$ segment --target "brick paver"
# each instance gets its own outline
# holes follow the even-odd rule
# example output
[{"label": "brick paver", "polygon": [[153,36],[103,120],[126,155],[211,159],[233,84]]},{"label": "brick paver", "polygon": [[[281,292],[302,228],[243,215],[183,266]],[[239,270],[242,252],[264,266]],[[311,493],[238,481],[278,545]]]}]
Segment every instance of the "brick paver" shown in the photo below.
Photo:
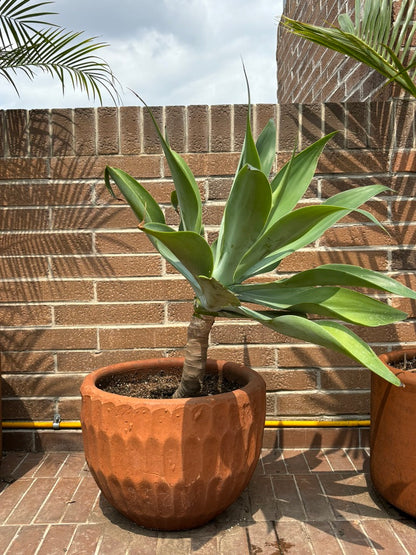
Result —
[{"label": "brick paver", "polygon": [[166,533],[142,529],[123,517],[103,499],[89,473],[82,453],[5,453],[0,469],[0,553],[7,555],[25,554],[48,555],[60,554],[81,555],[184,555],[195,553],[202,555],[281,555],[286,554],[347,555],[387,553],[410,555],[416,553],[416,522],[379,499],[373,490],[368,474],[368,453],[365,449],[344,449],[298,450],[264,450],[252,481],[237,501],[221,515],[205,526],[191,531]]}]

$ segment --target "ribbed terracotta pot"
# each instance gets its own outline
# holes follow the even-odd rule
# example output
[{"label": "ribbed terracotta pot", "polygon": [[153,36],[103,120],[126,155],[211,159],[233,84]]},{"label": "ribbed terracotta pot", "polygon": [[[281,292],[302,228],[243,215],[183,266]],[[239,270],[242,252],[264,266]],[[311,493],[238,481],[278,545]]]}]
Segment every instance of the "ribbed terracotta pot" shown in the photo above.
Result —
[{"label": "ribbed terracotta pot", "polygon": [[390,366],[391,362],[403,360],[404,352],[409,359],[416,356],[416,350],[400,350],[381,355],[380,358],[401,381],[405,387],[397,387],[387,382],[373,373],[372,377],[371,394],[370,469],[372,481],[377,491],[394,506],[416,518],[416,374],[410,371],[398,370]]},{"label": "ribbed terracotta pot", "polygon": [[229,362],[208,360],[207,372],[222,372],[229,378],[238,380],[242,387],[230,393],[186,399],[138,399],[105,392],[95,387],[98,380],[110,374],[137,371],[148,373],[174,367],[183,368],[183,358],[165,358],[117,364],[96,370],[86,377],[81,387],[82,401],[81,421],[85,453],[89,468],[104,496],[120,512],[138,524],[151,529],[178,530],[193,528],[206,523],[224,510],[236,500],[248,483],[255,469],[261,449],[265,417],[265,384],[263,379],[250,368]]}]

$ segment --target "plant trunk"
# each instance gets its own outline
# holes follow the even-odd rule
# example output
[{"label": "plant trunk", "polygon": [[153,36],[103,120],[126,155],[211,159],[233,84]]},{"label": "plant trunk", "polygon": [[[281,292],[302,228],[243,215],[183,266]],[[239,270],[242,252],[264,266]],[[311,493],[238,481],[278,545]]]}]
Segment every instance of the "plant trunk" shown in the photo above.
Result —
[{"label": "plant trunk", "polygon": [[180,384],[172,398],[194,397],[200,395],[202,381],[204,376],[206,366],[208,342],[210,332],[215,319],[213,316],[203,315],[197,315],[193,314],[188,328],[187,343],[185,349],[185,357],[182,375]]}]

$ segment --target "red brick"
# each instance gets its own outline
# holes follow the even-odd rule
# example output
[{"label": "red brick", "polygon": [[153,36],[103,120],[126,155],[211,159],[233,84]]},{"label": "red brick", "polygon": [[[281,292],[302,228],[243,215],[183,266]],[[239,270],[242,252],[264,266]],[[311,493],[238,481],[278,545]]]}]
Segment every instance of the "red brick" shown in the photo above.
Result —
[{"label": "red brick", "polygon": [[24,110],[8,110],[4,112],[6,141],[8,148],[8,157],[24,157],[28,155],[28,141],[29,137],[28,132],[28,112]]},{"label": "red brick", "polygon": [[302,150],[322,137],[322,127],[321,104],[303,104],[301,108],[302,119],[301,117],[302,125],[300,130],[301,138],[301,147]]},{"label": "red brick", "polygon": [[[355,173],[384,172],[388,171],[389,165],[389,157],[388,152],[381,151],[377,152],[369,150],[356,150],[352,151],[344,150],[333,150],[324,151],[319,161],[317,169],[318,173]],[[393,170],[396,171],[407,171],[405,170]]]},{"label": "red brick", "polygon": [[15,305],[4,305],[0,304],[0,322],[3,327],[7,327],[33,326],[52,325],[52,320],[51,309],[45,306]]},{"label": "red brick", "polygon": [[[70,183],[58,184],[53,183],[33,184],[10,184],[4,183],[0,188],[0,200],[2,206],[45,206],[68,205],[78,205],[89,204],[91,199],[91,186],[88,184]],[[42,163],[37,161],[35,163]]]},{"label": "red brick", "polygon": [[283,416],[296,416],[303,415],[308,416],[341,415],[356,414],[360,415],[369,413],[369,397],[368,392],[336,392],[332,391],[330,396],[324,392],[315,392],[313,396],[309,393],[285,393],[277,394],[276,400],[278,408],[279,414]]},{"label": "red brick", "polygon": [[55,278],[84,276],[83,278],[90,277],[113,278],[113,276],[122,277],[160,276],[162,269],[161,257],[157,254],[146,255],[138,254],[134,255],[81,257],[62,257],[56,258],[52,257],[51,263],[52,273]]},{"label": "red brick", "polygon": [[38,302],[53,301],[72,301],[91,300],[93,296],[93,284],[90,282],[80,281],[50,280],[52,281],[26,282],[5,282],[2,286],[3,290],[6,295],[6,298],[11,299],[15,302],[25,302],[34,301]]},{"label": "red brick", "polygon": [[166,132],[171,148],[180,153],[185,152],[186,139],[185,124],[185,107],[181,106],[166,106]]},{"label": "red brick", "polygon": [[21,528],[20,532],[16,535],[9,548],[8,552],[12,555],[17,555],[23,553],[27,555],[31,555],[35,553],[37,548],[45,533],[47,527],[42,525],[33,525],[31,526],[25,526]]},{"label": "red brick", "polygon": [[15,158],[10,158],[6,159],[0,159],[0,180],[23,179],[44,179],[49,177],[49,173],[48,166],[45,159]]},{"label": "red brick", "polygon": [[188,116],[188,152],[207,152],[209,145],[209,129],[208,125],[209,121],[208,114],[208,106],[197,106],[190,106],[187,108]]},{"label": "red brick", "polygon": [[75,530],[75,525],[70,524],[66,525],[57,524],[53,524],[48,530],[43,540],[37,553],[39,555],[50,555],[53,553],[65,553],[68,551],[68,547]]},{"label": "red brick", "polygon": [[30,156],[33,157],[47,157],[50,155],[51,145],[51,138],[49,128],[49,114],[48,110],[31,110],[29,113],[29,134]]},{"label": "red brick", "polygon": [[111,304],[97,305],[74,305],[58,306],[54,308],[55,318],[56,325],[95,325],[104,326],[121,324],[162,323],[164,312],[164,307],[162,303],[153,303],[113,305]]},{"label": "red brick", "polygon": [[191,169],[195,176],[204,176],[208,175],[213,176],[217,175],[220,176],[234,175],[238,164],[239,157],[239,153],[211,153],[203,154],[196,153],[194,154],[188,154],[183,157]]},{"label": "red brick", "polygon": [[84,352],[70,351],[57,353],[57,362],[58,372],[89,372],[101,367],[129,360],[135,360],[151,358],[159,358],[165,356],[164,349],[141,349],[127,350],[117,349],[116,351]]},{"label": "red brick", "polygon": [[139,154],[141,150],[141,141],[142,135],[140,123],[141,112],[140,107],[132,106],[130,107],[120,107],[119,111],[120,123],[120,148],[121,154]]},{"label": "red brick", "polygon": [[75,154],[74,145],[73,111],[69,109],[53,109],[51,115],[52,148],[52,156],[65,156],[67,155],[72,156]]},{"label": "red brick", "polygon": [[92,108],[78,108],[74,110],[75,147],[75,151],[78,156],[94,156],[96,153],[96,121],[95,110]]},{"label": "red brick", "polygon": [[174,327],[170,326],[158,327],[150,327],[132,328],[110,329],[99,329],[101,349],[117,349],[163,347],[167,348],[174,347],[184,347],[186,342],[186,327]]},{"label": "red brick", "polygon": [[[80,179],[103,178],[106,165],[122,169],[137,178],[155,178],[159,177],[160,169],[160,159],[159,155],[153,155],[136,157],[132,156],[111,155],[93,156],[80,155],[75,157],[68,156],[63,158],[56,157],[50,158],[50,179]],[[39,169],[40,177],[44,177]]]},{"label": "red brick", "polygon": [[317,388],[317,376],[315,371],[289,370],[284,370],[280,368],[279,369],[266,371],[266,370],[259,371],[266,383],[267,391],[283,391],[287,390],[291,391],[298,390],[312,390]]},{"label": "red brick", "polygon": [[211,137],[210,150],[213,152],[229,152],[231,149],[231,105],[217,105],[211,107]]},{"label": "red brick", "polygon": [[35,259],[16,256],[11,255],[10,257],[0,258],[0,274],[2,278],[7,279],[19,277],[20,279],[25,278],[44,278],[48,276],[48,262],[47,257],[38,257]]},{"label": "red brick", "polygon": [[98,229],[119,228],[123,229],[128,227],[136,229],[139,222],[130,207],[119,207],[93,207],[83,208],[79,207],[73,208],[56,208],[52,210],[52,228],[57,230],[70,229]]},{"label": "red brick", "polygon": [[189,284],[183,279],[141,279],[139,280],[126,282],[109,280],[106,282],[101,282],[97,283],[97,297],[99,302],[130,301],[162,301],[167,300],[171,301],[186,300],[191,300],[193,297]]},{"label": "red brick", "polygon": [[95,245],[97,253],[102,254],[139,254],[157,252],[150,241],[144,233],[137,230],[133,232],[99,232],[95,234]]},{"label": "red brick", "polygon": [[[233,148],[234,151],[240,152],[243,146],[246,128],[248,107],[246,104],[235,104],[234,107],[233,130],[234,141]],[[253,120],[251,117],[251,123]]]},{"label": "red brick", "polygon": [[260,134],[270,119],[276,122],[276,105],[272,104],[258,104],[254,106],[254,111],[253,134],[256,139]]},{"label": "red brick", "polygon": [[76,532],[69,548],[66,553],[69,555],[79,555],[83,553],[87,553],[96,550],[101,536],[101,526],[93,524],[83,524],[77,527]]},{"label": "red brick", "polygon": [[347,128],[346,147],[350,149],[365,148],[368,146],[368,134],[367,130],[368,114],[368,104],[360,102],[346,102],[346,124]]},{"label": "red brick", "polygon": [[15,509],[8,519],[8,523],[13,524],[29,524],[33,519],[44,502],[54,484],[54,478],[38,478],[31,483],[32,484],[21,501],[17,503]]},{"label": "red brick", "polygon": [[[146,108],[142,108],[143,118],[143,134],[144,152],[147,154],[162,153],[162,150],[159,139],[152,120],[148,111]],[[160,130],[163,132],[163,107],[150,107],[150,108]]]},{"label": "red brick", "polygon": [[99,107],[97,110],[97,127],[98,131],[97,144],[97,154],[119,154],[118,112],[117,107]]},{"label": "red brick", "polygon": [[15,330],[5,331],[2,335],[3,341],[2,350],[16,350],[17,346],[19,350],[51,350],[74,349],[81,349],[96,348],[95,330],[78,328],[70,329],[57,328],[53,329],[42,328],[33,330]]},{"label": "red brick", "polygon": [[74,232],[59,232],[53,233],[43,232],[27,234],[15,233],[3,234],[1,247],[4,255],[29,255],[38,254],[42,255],[49,254],[74,254],[72,253],[85,254],[92,253],[92,236],[88,233],[82,234]]},{"label": "red brick", "polygon": [[21,373],[25,372],[32,373],[49,373],[55,371],[55,360],[53,354],[42,352],[43,353],[24,352],[0,352],[0,363],[3,373],[11,374],[12,373]]},{"label": "red brick", "polygon": [[[45,452],[56,451],[76,452],[83,451],[83,444],[81,430],[70,430],[67,429],[63,430],[38,430],[34,438],[34,450]],[[58,408],[62,417],[68,419],[61,410],[59,403]],[[78,410],[77,416],[71,419],[79,419],[80,410]]]},{"label": "red brick", "polygon": [[[96,501],[98,493],[98,488],[92,476],[88,475],[80,481],[79,486],[72,496],[71,499],[72,503],[67,503],[66,509],[63,516],[62,521],[63,523],[71,522],[76,523],[74,522],[84,523]],[[70,547],[73,548],[73,543]],[[74,553],[78,553],[75,550]]]},{"label": "red brick", "polygon": [[49,214],[47,209],[8,209],[1,212],[0,229],[2,231],[47,230],[49,227]]},{"label": "red brick", "polygon": [[299,106],[292,104],[283,104],[279,106],[278,146],[279,151],[287,151],[292,152],[295,147],[297,147],[299,140]]},{"label": "red brick", "polygon": [[72,376],[52,375],[44,374],[40,376],[33,376],[29,374],[15,375],[3,375],[3,392],[4,396],[10,399],[14,397],[22,398],[23,397],[54,397],[78,395],[82,379],[82,376]]}]

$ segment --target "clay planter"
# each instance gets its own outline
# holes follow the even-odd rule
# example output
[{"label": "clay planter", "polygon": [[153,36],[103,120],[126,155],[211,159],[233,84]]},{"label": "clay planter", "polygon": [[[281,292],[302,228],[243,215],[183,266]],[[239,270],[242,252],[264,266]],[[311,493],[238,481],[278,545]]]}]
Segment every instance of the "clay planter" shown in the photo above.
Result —
[{"label": "clay planter", "polygon": [[206,523],[224,510],[236,500],[248,483],[255,469],[261,449],[265,417],[265,382],[256,372],[239,364],[208,360],[207,372],[223,371],[225,375],[241,383],[241,388],[230,393],[186,399],[138,399],[105,392],[95,386],[97,380],[109,374],[128,372],[138,370],[149,373],[173,367],[182,368],[183,359],[167,358],[117,364],[97,370],[86,377],[81,387],[82,401],[81,421],[86,459],[92,474],[106,499],[120,512],[138,524],[151,529],[168,530],[190,529]]},{"label": "clay planter", "polygon": [[416,513],[416,376],[414,372],[398,370],[388,365],[392,362],[402,360],[405,352],[409,360],[416,355],[416,350],[406,350],[382,354],[380,358],[399,378],[406,387],[398,387],[390,384],[376,375],[372,374],[371,407],[370,466],[371,476],[374,486],[381,495],[394,506],[415,517]]}]

